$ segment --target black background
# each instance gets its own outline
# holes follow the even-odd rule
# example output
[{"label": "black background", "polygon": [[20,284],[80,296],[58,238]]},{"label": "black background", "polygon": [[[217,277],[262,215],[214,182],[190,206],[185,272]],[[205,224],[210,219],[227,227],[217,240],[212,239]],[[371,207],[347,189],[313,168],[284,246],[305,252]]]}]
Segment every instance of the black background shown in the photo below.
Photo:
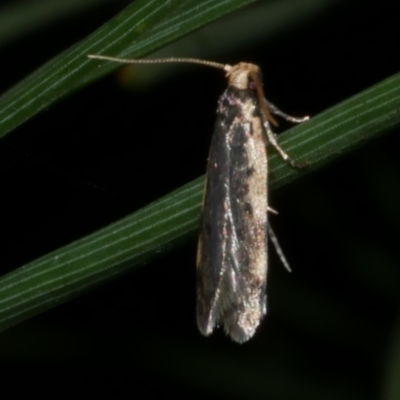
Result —
[{"label": "black background", "polygon": [[[395,356],[400,280],[398,244],[399,234],[400,169],[398,132],[393,132],[284,190],[272,193],[271,205],[281,213],[272,223],[294,272],[288,275],[273,253],[268,279],[268,314],[253,340],[242,346],[235,344],[220,331],[206,339],[200,336],[195,324],[195,236],[181,247],[122,278],[0,334],[0,360],[9,361],[73,361],[71,391],[79,382],[96,391],[108,387],[115,394],[142,395],[142,390],[169,395],[245,398],[264,396],[273,399],[316,398],[377,399],[385,393],[394,367],[390,358]],[[115,221],[204,173],[217,100],[227,84],[218,71],[191,67],[186,72],[154,86],[134,92],[126,89],[120,73],[109,77],[54,105],[11,133],[0,144],[1,191],[1,228],[4,233],[0,258],[1,275]],[[282,109],[294,115],[314,115],[400,71],[398,6],[396,2],[342,2],[289,31],[244,47],[217,62],[252,61],[263,68],[267,97]],[[1,91],[9,88],[41,64],[92,31],[122,8],[122,3],[51,26],[1,49],[2,69]],[[97,366],[81,373],[83,362]]]}]

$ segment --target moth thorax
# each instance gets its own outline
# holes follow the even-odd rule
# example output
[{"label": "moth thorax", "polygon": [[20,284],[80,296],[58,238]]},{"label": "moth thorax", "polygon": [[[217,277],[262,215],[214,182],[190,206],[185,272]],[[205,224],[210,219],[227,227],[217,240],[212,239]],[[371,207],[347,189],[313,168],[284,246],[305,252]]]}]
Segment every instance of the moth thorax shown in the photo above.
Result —
[{"label": "moth thorax", "polygon": [[249,63],[239,63],[231,67],[227,74],[228,80],[229,85],[235,86],[239,89],[249,89],[247,88],[255,89],[255,85],[258,83],[253,82],[256,80],[261,83],[262,82],[261,71],[257,65]]}]

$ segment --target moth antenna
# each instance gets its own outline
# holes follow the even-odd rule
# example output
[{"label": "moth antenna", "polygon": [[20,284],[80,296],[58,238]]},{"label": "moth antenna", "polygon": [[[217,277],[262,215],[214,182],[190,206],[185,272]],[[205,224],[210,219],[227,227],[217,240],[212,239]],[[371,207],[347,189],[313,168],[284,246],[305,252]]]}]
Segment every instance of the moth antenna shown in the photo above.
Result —
[{"label": "moth antenna", "polygon": [[90,55],[86,56],[91,59],[96,59],[109,61],[116,62],[124,64],[151,64],[174,63],[187,63],[203,65],[215,68],[224,70],[228,72],[232,68],[230,65],[226,64],[219,63],[207,60],[203,60],[194,58],[178,58],[170,57],[172,58],[149,59],[127,59],[107,56],[101,55]]}]

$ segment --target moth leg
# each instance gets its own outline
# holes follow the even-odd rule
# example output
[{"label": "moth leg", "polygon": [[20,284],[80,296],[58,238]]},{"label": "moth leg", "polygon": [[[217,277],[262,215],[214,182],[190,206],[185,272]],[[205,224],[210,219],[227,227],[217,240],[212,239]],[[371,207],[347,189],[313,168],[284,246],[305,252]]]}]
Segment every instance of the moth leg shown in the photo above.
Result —
[{"label": "moth leg", "polygon": [[301,118],[294,117],[287,114],[282,111],[272,103],[265,99],[266,104],[270,112],[281,117],[290,122],[296,123],[300,123],[305,121],[309,119],[309,115]]},{"label": "moth leg", "polygon": [[279,214],[278,211],[272,208],[267,205],[267,211],[272,213],[276,215]]},{"label": "moth leg", "polygon": [[293,167],[295,167],[300,168],[304,166],[302,163],[298,163],[289,156],[279,145],[277,141],[276,136],[273,131],[272,131],[268,122],[269,121],[264,121],[264,125],[268,141],[278,152],[281,155],[282,159],[288,163]]},{"label": "moth leg", "polygon": [[268,235],[275,248],[276,252],[282,263],[285,268],[290,272],[292,272],[292,271],[286,258],[284,255],[282,250],[279,244],[277,237],[274,232],[269,222],[268,221],[267,227],[268,231]]}]

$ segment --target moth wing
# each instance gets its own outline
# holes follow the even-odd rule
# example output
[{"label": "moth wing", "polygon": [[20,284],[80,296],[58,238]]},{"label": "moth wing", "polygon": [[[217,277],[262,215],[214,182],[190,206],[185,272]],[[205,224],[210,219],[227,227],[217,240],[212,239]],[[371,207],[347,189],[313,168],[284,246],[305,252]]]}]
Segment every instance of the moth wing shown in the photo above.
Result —
[{"label": "moth wing", "polygon": [[199,241],[197,267],[197,320],[200,331],[208,336],[219,323],[223,324],[226,332],[236,341],[243,342],[251,337],[266,311],[265,287],[267,263],[267,168],[265,135],[261,117],[257,115],[256,101],[252,92],[229,87],[220,100],[216,125],[210,149],[202,219],[202,226]]},{"label": "moth wing", "polygon": [[220,306],[221,284],[227,268],[230,269],[230,264],[223,260],[229,226],[227,226],[226,209],[226,203],[228,198],[229,178],[229,153],[223,135],[217,130],[218,123],[212,139],[210,148],[204,193],[201,226],[197,255],[197,319],[199,330],[206,336],[210,334],[221,318],[220,313]]}]

